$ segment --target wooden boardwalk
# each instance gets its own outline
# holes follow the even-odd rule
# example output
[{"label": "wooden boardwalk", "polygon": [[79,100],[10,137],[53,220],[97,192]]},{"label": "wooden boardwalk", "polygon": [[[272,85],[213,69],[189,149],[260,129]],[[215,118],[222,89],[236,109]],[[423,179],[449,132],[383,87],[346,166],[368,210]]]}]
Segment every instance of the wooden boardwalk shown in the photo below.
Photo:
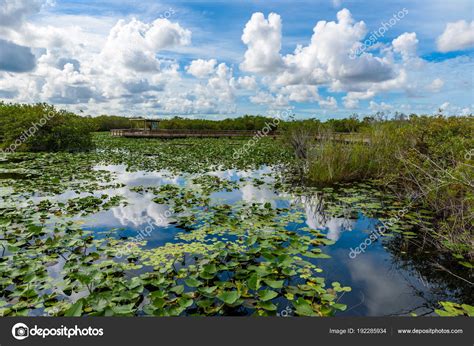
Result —
[{"label": "wooden boardwalk", "polygon": [[[192,137],[199,138],[213,138],[232,137],[236,138],[249,137],[255,137],[253,136],[276,138],[282,135],[282,132],[276,131],[265,134],[261,131],[229,130],[222,130],[218,131],[212,130],[191,130],[169,129],[154,130],[126,129],[111,129],[111,135],[115,137],[140,138],[166,138],[170,139],[175,138],[188,138]],[[328,139],[339,142],[354,143],[362,142],[368,144],[370,140],[357,133],[333,133]],[[315,136],[315,140],[323,140],[328,138],[328,136]]]},{"label": "wooden boardwalk", "polygon": [[[176,129],[170,130],[166,129],[160,130],[144,130],[122,129],[111,130],[111,136],[122,137],[147,138],[179,138],[198,137],[202,138],[207,137],[215,138],[224,137],[252,137],[258,135],[258,131],[227,130],[222,131],[206,130],[182,130]],[[275,132],[266,134],[270,137],[280,135]],[[262,132],[260,136],[264,136]]]}]

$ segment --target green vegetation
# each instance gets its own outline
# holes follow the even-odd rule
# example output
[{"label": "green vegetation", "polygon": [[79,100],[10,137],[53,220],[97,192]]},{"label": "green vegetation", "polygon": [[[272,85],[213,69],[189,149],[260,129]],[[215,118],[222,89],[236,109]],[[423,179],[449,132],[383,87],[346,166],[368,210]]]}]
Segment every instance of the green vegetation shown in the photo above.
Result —
[{"label": "green vegetation", "polygon": [[93,125],[94,131],[109,131],[113,129],[124,129],[132,127],[129,118],[119,116],[102,115],[92,118],[88,118]]},{"label": "green vegetation", "polygon": [[[342,297],[352,291],[345,282],[329,281],[321,262],[331,261],[329,254],[334,243],[319,227],[307,227],[309,199],[321,199],[326,214],[336,220],[345,218],[349,208],[349,219],[357,219],[358,214],[389,224],[382,243],[402,261],[417,249],[432,260],[438,256],[453,262],[449,272],[439,267],[447,275],[465,280],[472,268],[472,170],[473,118],[414,117],[383,122],[374,118],[321,121],[311,120],[280,122],[279,131],[285,131],[281,139],[264,138],[242,150],[249,140],[227,139],[182,139],[172,140],[117,138],[94,131],[126,126],[124,118],[104,116],[94,118],[82,117],[42,104],[32,106],[0,104],[0,131],[4,149],[21,137],[23,132],[48,114],[53,115],[18,147],[0,157],[0,316],[40,315],[74,316],[145,315],[171,316],[190,315],[275,315],[286,306],[297,316],[332,316],[348,309]],[[146,206],[163,206],[172,210],[170,240],[156,246],[156,238],[134,237],[122,229],[82,227],[86,219],[133,206],[137,195],[147,199]],[[179,119],[164,121],[163,126],[200,129],[261,129],[269,119],[248,116],[220,122]],[[457,297],[456,302],[435,304],[439,315],[472,315],[471,302]],[[279,195],[268,199],[260,198],[249,200],[242,198],[235,202],[223,201],[219,196],[237,191],[250,194],[262,187]],[[143,174],[143,180],[132,186],[115,171],[106,169],[111,166],[125,170],[123,174]],[[348,143],[335,140],[335,132],[351,138],[351,130],[360,136]],[[164,179],[148,186],[145,180],[156,173]],[[245,170],[237,179],[234,170]],[[409,200],[405,213],[399,213]]]},{"label": "green vegetation", "polygon": [[[384,221],[392,219],[401,206],[397,199],[367,184],[352,183],[345,186],[316,188],[289,185],[279,171],[254,177],[244,175],[236,181],[208,174],[218,168],[223,172],[232,169],[257,169],[263,166],[277,167],[292,162],[292,153],[277,140],[265,138],[236,160],[233,156],[247,141],[232,139],[186,139],[174,140],[114,138],[106,133],[95,133],[93,137],[97,150],[84,153],[8,153],[1,163],[2,173],[18,176],[1,176],[0,231],[2,235],[0,265],[0,314],[6,316],[50,314],[58,316],[149,315],[169,316],[188,315],[274,315],[288,305],[297,316],[331,316],[348,308],[339,299],[352,291],[346,284],[328,281],[318,261],[331,261],[326,250],[335,243],[319,230],[305,226],[305,210],[297,201],[310,196],[321,196],[330,215],[340,217],[348,206],[367,216]],[[171,241],[156,247],[148,237],[124,236],[120,229],[91,230],[81,226],[84,218],[132,203],[128,198],[129,193],[151,196],[153,202],[171,208],[174,227],[180,230]],[[212,197],[216,193],[238,189],[248,185],[291,193],[295,201],[293,207],[277,207],[268,202],[245,201],[229,204]],[[171,184],[130,186],[122,184],[115,173],[102,169],[103,165],[125,165],[127,171],[163,172],[165,178],[172,180],[176,175],[185,181],[184,185]],[[404,219],[396,220],[387,233],[387,239],[414,240],[418,216],[409,211]],[[423,214],[423,218],[428,223],[431,216]],[[460,256],[459,261],[470,261]],[[74,300],[78,293],[82,298]]]},{"label": "green vegetation", "polygon": [[[9,153],[2,163],[2,172],[18,172],[25,179],[1,178],[0,224],[2,255],[0,259],[0,314],[4,316],[33,315],[45,314],[63,316],[157,315],[162,316],[195,315],[275,315],[281,301],[294,307],[296,316],[329,316],[346,309],[346,305],[338,302],[338,297],[352,289],[337,282],[327,283],[315,259],[328,260],[323,248],[332,244],[320,231],[303,227],[297,232],[287,228],[288,223],[305,225],[302,211],[272,207],[270,203],[247,203],[226,204],[210,198],[212,193],[230,191],[248,182],[258,187],[267,182],[249,177],[233,181],[206,174],[218,167],[225,170],[233,167],[257,169],[263,165],[276,165],[290,158],[290,153],[270,139],[263,139],[249,155],[238,160],[233,159],[233,149],[243,146],[246,141],[221,139],[164,141],[152,139],[148,141],[111,137],[107,134],[94,134],[97,150],[86,153]],[[120,236],[120,230],[108,229],[104,233],[81,228],[82,217],[128,204],[128,200],[104,192],[123,193],[124,187],[133,193],[154,195],[153,200],[172,208],[176,226],[181,230],[173,241],[157,247],[147,247],[148,238],[138,239]],[[188,184],[182,186],[170,184],[128,187],[115,182],[117,178],[112,172],[91,168],[101,164],[125,164],[130,171],[141,169],[178,171]],[[55,198],[65,192],[69,197],[64,201]],[[59,278],[50,275],[50,270],[59,272]],[[274,181],[272,188],[282,184]],[[78,293],[82,298],[73,300]]]},{"label": "green vegetation", "polygon": [[451,302],[439,302],[443,309],[436,309],[435,312],[440,316],[448,317],[461,316],[465,316],[474,317],[474,306],[473,306],[466,304],[458,304]]},{"label": "green vegetation", "polygon": [[42,151],[80,151],[92,149],[93,144],[91,134],[93,128],[88,120],[68,112],[56,109],[52,106],[45,104],[28,105],[14,104],[7,104],[0,101],[0,148],[6,151],[31,151],[35,152]]},{"label": "green vegetation", "polygon": [[315,132],[293,130],[292,144],[304,168],[306,184],[326,185],[336,183],[376,179],[379,184],[386,187],[400,196],[403,200],[416,201],[434,213],[437,223],[432,227],[426,227],[439,248],[458,254],[468,254],[469,258],[474,258],[473,245],[474,185],[474,156],[472,152],[474,145],[474,117],[441,117],[413,116],[408,119],[385,121],[375,121],[359,131],[365,142],[359,141],[348,143],[331,140],[331,135],[320,128],[316,131],[323,139],[314,144],[304,138],[314,136]]},{"label": "green vegetation", "polygon": [[[188,119],[177,117],[170,119],[165,119],[160,122],[159,127],[165,129],[182,129],[205,130],[260,130],[265,127],[267,123],[271,124],[273,119],[267,117],[246,115],[238,118],[230,118],[217,121],[213,120],[193,119]],[[278,130],[275,126],[274,130]]]}]

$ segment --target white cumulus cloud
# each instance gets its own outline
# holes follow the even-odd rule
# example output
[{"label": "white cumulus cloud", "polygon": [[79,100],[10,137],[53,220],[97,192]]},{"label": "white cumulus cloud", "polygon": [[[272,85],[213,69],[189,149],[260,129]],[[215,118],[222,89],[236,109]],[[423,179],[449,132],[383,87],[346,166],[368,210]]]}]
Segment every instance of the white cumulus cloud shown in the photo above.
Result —
[{"label": "white cumulus cloud", "polygon": [[[284,56],[280,54],[282,31],[281,20],[279,14],[271,13],[267,20],[262,13],[254,13],[246,25],[242,38],[247,47],[243,61],[240,66],[243,70],[264,75],[264,79],[271,90],[278,93],[274,96],[269,94],[261,93],[252,98],[252,102],[262,104],[276,101],[276,99],[298,102],[318,102],[320,99],[315,88],[320,85],[327,85],[334,91],[344,91],[352,93],[344,103],[352,108],[357,106],[358,100],[373,97],[377,92],[400,86],[404,73],[403,69],[397,68],[390,57],[379,57],[367,52],[351,60],[350,53],[357,47],[367,34],[367,28],[363,21],[356,22],[348,9],[342,9],[337,14],[337,21],[319,21],[313,29],[313,34],[308,45],[298,45],[293,53]],[[407,34],[395,41],[396,49],[406,56],[410,56],[416,54],[417,34]],[[320,103],[324,106],[334,107],[334,103],[331,98],[329,102],[324,100]]]},{"label": "white cumulus cloud", "polygon": [[392,45],[395,51],[402,55],[403,59],[407,60],[412,57],[416,56],[417,47],[419,42],[417,38],[416,33],[412,32],[413,33],[405,33],[401,35],[392,41]]},{"label": "white cumulus cloud", "polygon": [[257,83],[256,78],[253,76],[242,76],[244,77],[239,77],[237,80],[237,84],[240,88],[248,90],[256,90],[258,86]]},{"label": "white cumulus cloud", "polygon": [[442,88],[444,86],[444,82],[442,79],[438,78],[435,78],[428,86],[428,90],[432,91],[433,92],[439,92]]},{"label": "white cumulus cloud", "polygon": [[271,12],[266,20],[263,13],[257,12],[252,15],[251,19],[247,23],[243,31],[242,40],[248,47],[244,57],[244,60],[239,67],[244,71],[259,73],[265,73],[274,72],[280,68],[282,64],[280,53],[281,45],[281,19],[279,15]]},{"label": "white cumulus cloud", "polygon": [[11,26],[16,27],[22,25],[24,21],[27,17],[40,11],[41,7],[51,2],[52,1],[38,0],[0,0],[0,26]]},{"label": "white cumulus cloud", "polygon": [[470,23],[464,20],[461,20],[456,22],[447,24],[445,29],[443,33],[438,37],[437,42],[437,46],[439,51],[443,52],[447,52],[459,50],[463,50],[474,46],[474,20],[470,22]]},{"label": "white cumulus cloud", "polygon": [[201,59],[196,59],[198,60],[193,60],[190,65],[186,67],[186,71],[190,74],[198,78],[203,78],[214,72],[217,61],[214,59],[205,60]]},{"label": "white cumulus cloud", "polygon": [[337,101],[334,97],[330,96],[329,95],[326,99],[322,99],[319,101],[318,102],[319,106],[324,109],[337,109],[338,106]]}]

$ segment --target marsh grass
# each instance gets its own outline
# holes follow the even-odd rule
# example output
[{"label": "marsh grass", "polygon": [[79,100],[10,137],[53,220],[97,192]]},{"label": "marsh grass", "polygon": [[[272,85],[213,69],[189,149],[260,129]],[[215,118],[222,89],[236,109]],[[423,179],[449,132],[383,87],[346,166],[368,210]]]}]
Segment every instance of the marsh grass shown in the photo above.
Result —
[{"label": "marsh grass", "polygon": [[427,225],[421,223],[422,229],[434,236],[429,239],[441,249],[474,258],[473,224],[474,210],[474,174],[473,155],[468,155],[474,147],[474,117],[423,117],[414,116],[407,120],[378,121],[360,130],[359,134],[367,141],[347,143],[333,140],[334,136],[330,130],[320,128],[312,134],[319,139],[308,146],[306,158],[299,162],[306,167],[305,184],[323,186],[354,181],[377,180],[380,184],[406,201],[415,199],[434,214],[436,223]]},{"label": "marsh grass", "polygon": [[318,185],[327,185],[336,182],[346,182],[366,179],[376,174],[377,167],[370,160],[372,148],[361,144],[350,144],[334,142],[329,140],[326,142],[320,142],[311,150],[310,157],[310,162],[308,172],[308,179]]},{"label": "marsh grass", "polygon": [[308,156],[308,182],[317,185],[325,185],[337,183],[379,178],[385,175],[394,169],[394,161],[397,154],[410,143],[400,140],[402,128],[397,124],[390,124],[390,126],[375,125],[361,132],[357,141],[351,142],[335,141],[333,132],[329,130],[320,129],[317,135],[319,139],[312,147]]}]

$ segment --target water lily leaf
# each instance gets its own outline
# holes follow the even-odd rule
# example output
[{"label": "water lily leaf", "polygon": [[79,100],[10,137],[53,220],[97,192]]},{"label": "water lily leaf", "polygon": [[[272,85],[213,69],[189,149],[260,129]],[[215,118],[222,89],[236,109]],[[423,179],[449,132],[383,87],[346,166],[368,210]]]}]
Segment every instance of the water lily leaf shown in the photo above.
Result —
[{"label": "water lily leaf", "polygon": [[263,302],[258,302],[257,307],[260,308],[270,311],[275,311],[277,310],[277,306],[271,302],[269,301],[261,301]]},{"label": "water lily leaf", "polygon": [[212,294],[217,288],[217,286],[214,286],[210,287],[202,287],[198,288],[198,291],[202,293],[204,293],[208,295]]},{"label": "water lily leaf", "polygon": [[294,301],[293,304],[296,310],[296,313],[301,316],[317,316],[310,304],[305,300],[302,298],[298,298],[298,300]]},{"label": "water lily leaf", "polygon": [[256,236],[252,236],[248,238],[246,243],[248,247],[249,246],[252,246],[257,241],[258,237]]},{"label": "water lily leaf", "polygon": [[175,293],[179,295],[184,291],[184,286],[182,285],[179,285],[175,286],[171,288],[170,287],[170,291]]},{"label": "water lily leaf", "polygon": [[263,277],[269,275],[271,272],[269,268],[265,266],[261,266],[261,265],[259,266],[249,266],[249,270],[253,270],[259,277]]},{"label": "water lily leaf", "polygon": [[438,309],[436,309],[434,310],[436,314],[442,317],[448,317],[455,316],[455,315],[447,311],[442,310]]},{"label": "water lily leaf", "polygon": [[231,305],[237,301],[240,297],[240,294],[236,291],[223,291],[217,295],[218,298],[227,304]]},{"label": "water lily leaf", "polygon": [[260,280],[257,274],[253,273],[247,281],[247,284],[250,289],[254,290],[258,290],[260,287]]},{"label": "water lily leaf", "polygon": [[277,261],[280,267],[286,267],[290,265],[293,261],[293,259],[288,255],[282,255],[278,257]]},{"label": "water lily leaf", "polygon": [[[150,298],[164,298],[168,296],[168,295],[165,291],[161,290],[157,290],[150,293]],[[170,289],[171,291],[176,292],[173,289],[175,288],[173,287],[174,288]]]},{"label": "water lily leaf", "polygon": [[211,273],[204,271],[199,274],[199,277],[205,280],[210,280],[214,278],[215,277],[215,273]]},{"label": "water lily leaf", "polygon": [[133,315],[134,309],[134,304],[132,303],[133,304],[129,304],[117,306],[112,307],[113,314],[116,315],[120,315],[124,316],[125,315],[129,315],[127,316]]},{"label": "water lily leaf", "polygon": [[282,269],[282,273],[288,276],[293,276],[297,274],[297,272],[293,269],[287,267]]},{"label": "water lily leaf", "polygon": [[304,253],[303,252],[303,256],[309,257],[309,258],[326,259],[330,258],[332,257],[328,255],[323,253],[315,253],[308,251]]},{"label": "water lily leaf", "polygon": [[204,271],[208,273],[213,274],[217,272],[217,269],[215,264],[207,264],[209,265],[204,265],[203,267]]},{"label": "water lily leaf", "polygon": [[473,317],[474,317],[474,306],[473,306],[466,304],[461,304],[461,307],[467,312],[468,316]]},{"label": "water lily leaf", "polygon": [[263,301],[267,301],[272,299],[278,296],[278,293],[272,290],[261,290],[263,291],[259,291],[258,294],[261,300]]},{"label": "water lily leaf", "polygon": [[196,278],[191,277],[189,278],[184,280],[187,286],[192,287],[198,287],[202,285],[203,284],[202,281],[196,279]]},{"label": "water lily leaf", "polygon": [[153,300],[153,306],[159,309],[164,308],[162,307],[166,304],[166,300],[162,298],[157,298]]},{"label": "water lily leaf", "polygon": [[266,284],[270,287],[274,289],[279,289],[283,287],[284,281],[285,280],[272,280],[264,279],[265,284]]},{"label": "water lily leaf", "polygon": [[208,308],[213,304],[213,300],[209,299],[203,299],[205,300],[200,300],[195,304],[203,309]]},{"label": "water lily leaf", "polygon": [[68,317],[77,317],[82,315],[83,304],[83,300],[79,300],[75,303],[67,310],[66,311],[64,315]]},{"label": "water lily leaf", "polygon": [[336,298],[335,295],[331,294],[322,294],[321,297],[322,300],[331,301],[332,301]]},{"label": "water lily leaf", "polygon": [[337,304],[333,304],[332,307],[341,311],[345,311],[347,309],[347,305],[343,304],[335,303]]},{"label": "water lily leaf", "polygon": [[189,306],[193,305],[193,299],[191,299],[182,297],[178,299],[178,303],[181,307],[186,308],[191,307]]}]

